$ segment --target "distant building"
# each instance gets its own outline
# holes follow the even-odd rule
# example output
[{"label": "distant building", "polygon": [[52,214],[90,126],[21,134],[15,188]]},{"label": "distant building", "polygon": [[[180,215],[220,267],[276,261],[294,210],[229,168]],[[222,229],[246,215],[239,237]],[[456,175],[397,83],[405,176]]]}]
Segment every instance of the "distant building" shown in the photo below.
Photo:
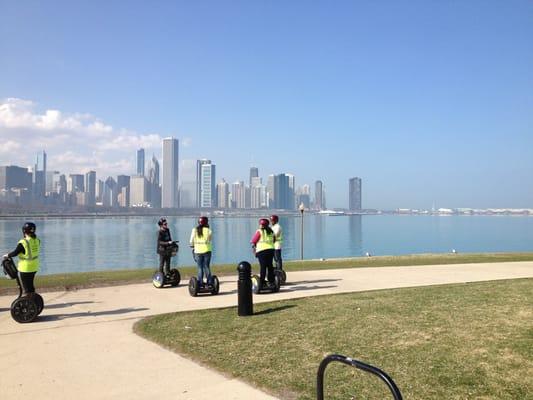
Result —
[{"label": "distant building", "polygon": [[263,185],[259,183],[250,188],[251,194],[251,208],[253,209],[257,209],[266,208],[266,186]]},{"label": "distant building", "polygon": [[[96,202],[98,203],[102,203],[104,192],[104,183],[102,180],[98,179],[96,185],[96,189],[95,193],[96,197]],[[66,191],[66,187],[65,185],[65,189]],[[65,176],[63,175],[62,175],[63,177]]]},{"label": "distant building", "polygon": [[149,200],[151,204],[154,208],[161,208],[161,188],[159,182],[160,171],[158,159],[153,154],[151,161],[151,166],[150,166],[148,179],[149,183]]},{"label": "distant building", "polygon": [[216,166],[210,162],[201,164],[200,171],[200,208],[207,208],[216,207],[217,202],[216,201]]},{"label": "distant building", "polygon": [[32,188],[32,175],[27,168],[24,168],[16,166],[0,166],[0,190],[9,190],[15,188],[25,189],[30,192]]},{"label": "distant building", "polygon": [[231,192],[232,200],[232,208],[242,209],[246,208],[246,187],[243,181],[238,181],[233,183]]},{"label": "distant building", "polygon": [[147,179],[143,176],[139,175],[137,176],[132,176],[130,180],[130,203],[131,207],[142,207],[148,205],[148,199],[149,187]]},{"label": "distant building", "polygon": [[294,188],[295,180],[293,175],[281,173],[273,176],[273,188],[272,192],[273,200],[270,204],[270,208],[283,209],[294,209]]},{"label": "distant building", "polygon": [[67,192],[72,193],[80,192],[84,192],[85,190],[85,179],[84,175],[80,174],[70,174],[67,183]]},{"label": "distant building", "polygon": [[198,208],[197,195],[198,188],[197,185],[197,160],[183,160],[180,164],[180,188],[179,192],[180,200],[180,207],[185,208]]},{"label": "distant building", "polygon": [[201,159],[196,161],[196,207],[199,208],[203,207],[202,204],[202,190],[204,186],[204,182],[202,180],[202,169],[204,165],[211,165],[211,160],[207,159]]},{"label": "distant building", "polygon": [[142,149],[137,150],[137,160],[136,171],[137,175],[144,176],[145,174],[145,152],[144,148],[140,148]]},{"label": "distant building", "polygon": [[95,206],[96,202],[96,172],[94,171],[90,171],[85,174],[85,191],[87,194],[86,205],[89,206]]},{"label": "distant building", "polygon": [[221,182],[217,184],[217,198],[218,202],[217,206],[220,208],[230,208],[229,199],[229,186],[223,178]]},{"label": "distant building", "polygon": [[131,177],[126,175],[118,175],[116,185],[117,200],[118,206],[123,207],[130,207],[130,187]]},{"label": "distant building", "polygon": [[319,180],[318,179],[315,183],[315,189],[314,208],[317,210],[321,210],[325,208],[324,199],[323,186],[323,182]]},{"label": "distant building", "polygon": [[249,186],[252,187],[253,187],[253,183],[252,183],[254,178],[258,178],[259,177],[258,168],[256,167],[251,167],[250,169],[249,182]]},{"label": "distant building", "polygon": [[103,206],[108,207],[118,207],[118,200],[117,183],[112,177],[108,177],[104,183],[104,189],[102,202]]},{"label": "distant building", "polygon": [[162,208],[175,208],[179,207],[179,143],[177,139],[169,137],[164,139],[162,147],[163,161],[162,188]]},{"label": "distant building", "polygon": [[355,177],[350,179],[349,180],[349,210],[353,211],[362,210],[362,198],[361,187],[362,181],[361,183],[361,178]]},{"label": "distant building", "polygon": [[35,199],[39,201],[43,201],[45,197],[46,185],[46,176],[47,156],[45,151],[41,151],[37,156],[37,160],[33,170],[33,194]]}]

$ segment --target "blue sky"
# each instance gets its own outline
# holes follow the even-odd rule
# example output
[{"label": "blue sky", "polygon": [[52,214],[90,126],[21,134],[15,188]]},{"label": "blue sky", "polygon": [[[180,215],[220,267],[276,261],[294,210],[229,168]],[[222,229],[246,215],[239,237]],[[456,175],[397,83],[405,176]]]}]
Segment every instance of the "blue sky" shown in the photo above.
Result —
[{"label": "blue sky", "polygon": [[29,164],[40,147],[48,149],[49,167],[72,173],[96,167],[98,174],[134,173],[135,148],[142,146],[159,156],[159,138],[173,135],[181,140],[181,158],[211,158],[217,165],[218,178],[246,180],[251,163],[259,167],[261,176],[281,172],[294,173],[298,185],[324,180],[330,207],[347,207],[348,178],[356,176],[363,178],[363,206],[370,208],[423,207],[533,207],[533,1],[203,1],[191,2],[169,1],[13,2],[0,0],[0,151],[0,164]]}]

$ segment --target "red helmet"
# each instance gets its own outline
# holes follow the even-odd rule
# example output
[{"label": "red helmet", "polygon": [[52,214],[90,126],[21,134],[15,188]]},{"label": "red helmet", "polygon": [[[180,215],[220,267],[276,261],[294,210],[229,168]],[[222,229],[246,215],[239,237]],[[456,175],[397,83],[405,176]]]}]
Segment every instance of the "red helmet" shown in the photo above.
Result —
[{"label": "red helmet", "polygon": [[198,220],[198,224],[201,226],[207,226],[208,224],[208,217],[204,216],[201,216]]},{"label": "red helmet", "polygon": [[270,217],[270,221],[274,224],[278,223],[279,219],[277,215],[271,215]]},{"label": "red helmet", "polygon": [[269,220],[265,218],[261,218],[259,221],[259,226],[260,224],[261,228],[264,228],[269,226]]}]

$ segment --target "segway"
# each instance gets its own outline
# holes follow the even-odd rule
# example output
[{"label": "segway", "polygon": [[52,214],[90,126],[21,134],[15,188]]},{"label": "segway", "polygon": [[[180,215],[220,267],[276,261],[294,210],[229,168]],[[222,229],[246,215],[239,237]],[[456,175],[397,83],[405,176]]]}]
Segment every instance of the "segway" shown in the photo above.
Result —
[{"label": "segway", "polygon": [[213,295],[217,295],[219,292],[220,285],[218,277],[216,275],[212,275],[210,280],[205,284],[200,285],[199,281],[198,281],[197,277],[191,277],[189,281],[189,292],[191,296],[195,297],[199,294],[203,293],[207,293]]},{"label": "segway", "polygon": [[274,293],[279,292],[281,284],[280,274],[274,273],[274,283],[268,282],[268,281],[262,284],[258,275],[252,275],[252,290],[254,294],[266,293],[271,292],[269,293]]},{"label": "segway", "polygon": [[[194,276],[190,278],[188,287],[189,289],[189,293],[192,297],[196,297],[199,293],[208,293],[216,296],[219,292],[220,285],[218,277],[215,275],[211,275],[211,277],[206,284],[200,285],[198,279]],[[195,262],[197,262],[197,256],[193,247],[192,252],[192,256]]]},{"label": "segway", "polygon": [[40,315],[44,308],[44,302],[42,297],[37,293],[30,293],[23,295],[22,288],[16,267],[12,259],[13,258],[5,258],[2,262],[3,272],[11,279],[16,279],[19,289],[19,296],[12,302],[10,310],[12,318],[17,322],[24,323],[32,322]]},{"label": "segway", "polygon": [[[168,274],[164,274],[163,272],[159,271],[155,272],[152,278],[153,285],[157,288],[161,288],[167,285],[174,287],[178,286],[181,280],[180,272],[175,268],[171,268]],[[176,256],[179,248],[178,241],[173,241],[170,245],[165,248],[165,255],[172,257]]]}]

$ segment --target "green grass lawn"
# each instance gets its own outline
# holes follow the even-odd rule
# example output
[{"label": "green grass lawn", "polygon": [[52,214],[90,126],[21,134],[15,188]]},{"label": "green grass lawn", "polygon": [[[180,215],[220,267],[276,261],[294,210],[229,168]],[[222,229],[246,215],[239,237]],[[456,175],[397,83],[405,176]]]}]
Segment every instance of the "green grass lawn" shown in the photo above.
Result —
[{"label": "green grass lawn", "polygon": [[[392,377],[400,388],[405,399],[533,399],[533,279],[514,280],[386,290],[295,299],[254,305],[255,316],[238,318],[236,308],[230,308],[159,315],[142,320],[135,325],[135,332],[185,356],[263,389],[284,399],[316,399],[316,370],[324,356],[331,353],[340,353],[380,367]],[[326,372],[326,399],[391,399],[386,388],[377,378],[341,364],[331,364]]]},{"label": "green grass lawn", "polygon": [[[397,256],[360,257],[341,259],[291,261],[284,262],[284,268],[288,271],[294,271],[326,269],[375,267],[390,266],[426,265],[447,264],[518,261],[533,261],[533,253],[494,253],[466,254],[428,254]],[[37,274],[35,284],[38,291],[63,290],[102,286],[145,282],[149,282],[154,271],[152,267],[131,269],[48,275]],[[236,275],[236,264],[212,265],[213,272],[220,276],[229,275]],[[18,292],[16,282],[5,279],[0,279],[0,295]],[[183,280],[196,275],[196,266],[178,266]],[[250,257],[249,261],[255,263],[254,268],[258,269],[256,261]]]}]

